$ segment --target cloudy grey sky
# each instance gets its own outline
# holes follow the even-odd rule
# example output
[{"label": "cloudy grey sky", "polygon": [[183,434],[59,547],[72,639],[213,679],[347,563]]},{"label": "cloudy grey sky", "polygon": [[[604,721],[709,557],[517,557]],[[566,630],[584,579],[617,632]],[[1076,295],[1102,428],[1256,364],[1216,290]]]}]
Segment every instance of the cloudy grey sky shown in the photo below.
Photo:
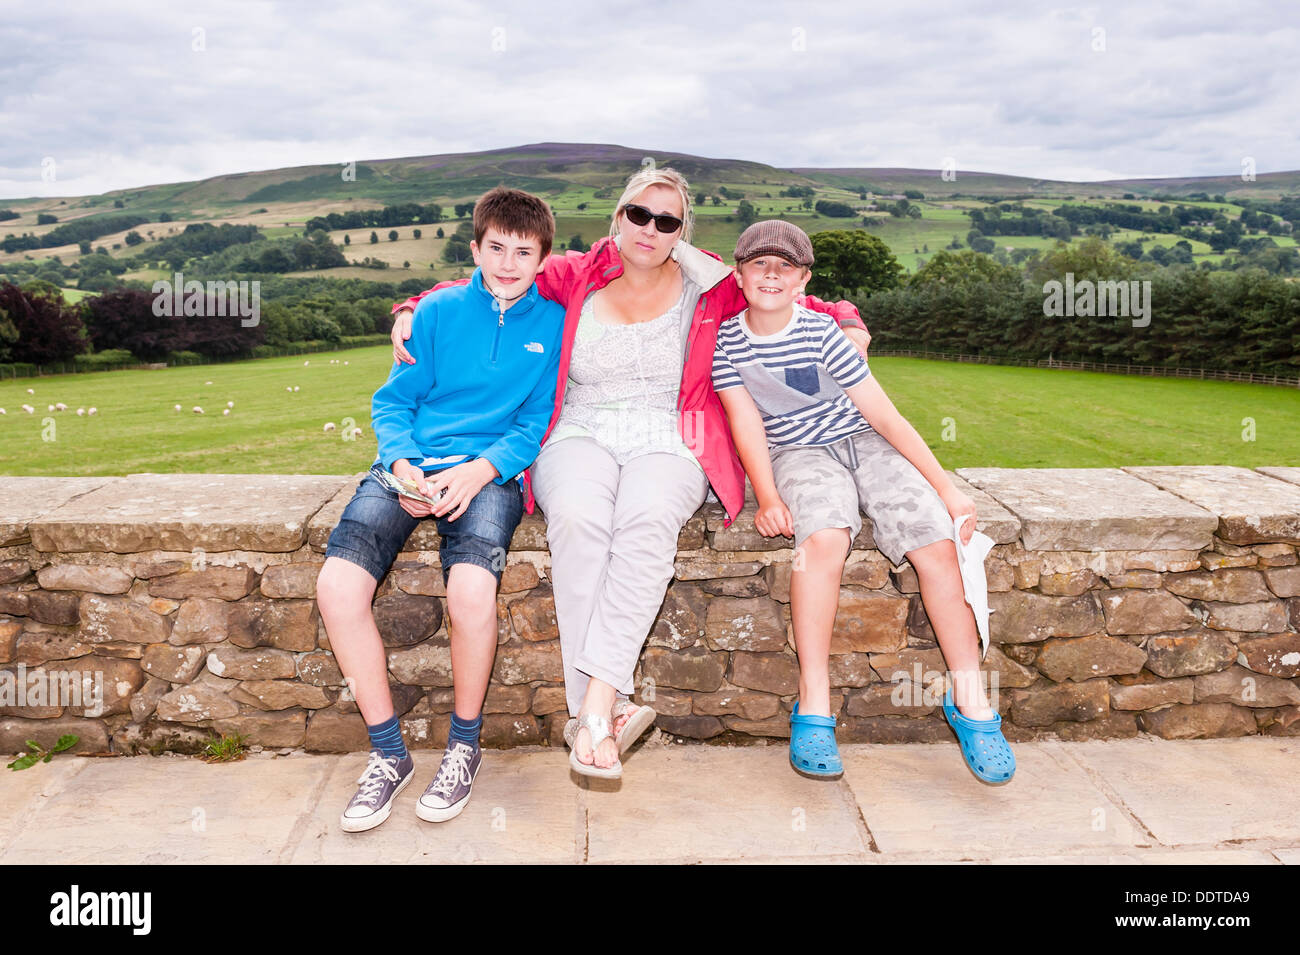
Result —
[{"label": "cloudy grey sky", "polygon": [[1260,172],[1300,169],[1296,103],[1300,30],[1290,0],[1192,0],[1069,6],[1011,0],[930,0],[910,3],[648,2],[545,0],[492,2],[185,2],[70,0],[36,4],[0,1],[0,197],[71,195],[285,166],[480,150],[541,141],[596,142],[758,161],[778,166],[939,166],[951,156],[959,169],[1065,179],[1238,174],[1247,156]]}]

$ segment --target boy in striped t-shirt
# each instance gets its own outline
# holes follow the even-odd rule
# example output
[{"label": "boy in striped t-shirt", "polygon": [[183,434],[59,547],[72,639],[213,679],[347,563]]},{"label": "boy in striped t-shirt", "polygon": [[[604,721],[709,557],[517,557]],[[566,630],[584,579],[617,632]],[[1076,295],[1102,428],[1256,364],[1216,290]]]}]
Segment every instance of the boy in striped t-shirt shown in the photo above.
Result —
[{"label": "boy in striped t-shirt", "polygon": [[963,545],[975,532],[975,503],[953,484],[916,430],[900,415],[870,372],[866,361],[828,319],[793,303],[811,276],[812,246],[805,232],[786,222],[769,219],[746,228],[737,243],[735,277],[750,307],[718,329],[712,383],[725,409],[737,449],[758,501],[754,525],[763,536],[794,536],[795,551],[789,596],[800,670],[799,698],[791,717],[790,764],[803,775],[834,778],[842,773],[830,709],[829,656],[843,567],[865,509],[873,524],[875,546],[896,566],[909,559],[917,575],[924,605],[949,670],[951,686],[942,706],[973,772],[987,783],[1007,782],[1014,771],[1014,759],[980,680],[979,640],[974,616],[966,601],[954,536],[955,520],[969,516],[960,530]]}]

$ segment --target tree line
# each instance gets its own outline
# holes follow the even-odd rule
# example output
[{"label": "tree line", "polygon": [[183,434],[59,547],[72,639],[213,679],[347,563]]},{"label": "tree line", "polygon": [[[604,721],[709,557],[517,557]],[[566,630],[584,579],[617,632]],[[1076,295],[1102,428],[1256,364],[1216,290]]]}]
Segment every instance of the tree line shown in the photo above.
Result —
[{"label": "tree line", "polygon": [[[908,278],[883,242],[871,234],[856,232],[819,232],[812,236],[816,261],[807,290],[823,298],[849,298],[857,304],[878,348],[948,352],[1000,358],[1101,362],[1212,369],[1300,376],[1300,284],[1257,268],[1222,271],[1135,261],[1096,236],[1031,254],[1018,266],[970,250],[938,252]],[[1063,318],[1045,314],[1049,282],[1063,282],[1068,273],[1074,283],[1122,282],[1142,292],[1149,287],[1149,315],[1140,320],[1131,301],[1128,315],[1078,314]]]}]

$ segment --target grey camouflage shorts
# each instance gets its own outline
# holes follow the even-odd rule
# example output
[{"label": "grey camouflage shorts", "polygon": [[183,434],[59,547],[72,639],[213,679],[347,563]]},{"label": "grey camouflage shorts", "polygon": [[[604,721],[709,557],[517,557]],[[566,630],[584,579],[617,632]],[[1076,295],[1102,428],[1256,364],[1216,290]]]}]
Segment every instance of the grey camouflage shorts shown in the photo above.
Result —
[{"label": "grey camouflage shorts", "polygon": [[865,431],[828,446],[805,446],[771,450],[771,459],[777,491],[792,514],[795,533],[794,546],[799,547],[807,537],[818,530],[835,527],[847,527],[854,539],[862,528],[862,509],[872,521],[876,548],[897,567],[910,551],[942,539],[952,539],[952,519],[938,494],[913,465],[876,431]]}]

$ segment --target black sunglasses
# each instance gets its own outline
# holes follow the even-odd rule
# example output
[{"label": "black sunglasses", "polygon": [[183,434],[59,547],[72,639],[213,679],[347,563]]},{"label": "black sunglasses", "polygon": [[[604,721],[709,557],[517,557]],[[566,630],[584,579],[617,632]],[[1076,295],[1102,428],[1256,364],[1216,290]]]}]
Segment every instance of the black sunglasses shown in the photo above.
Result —
[{"label": "black sunglasses", "polygon": [[682,227],[683,219],[667,214],[654,214],[643,206],[629,203],[624,206],[624,211],[627,217],[634,225],[643,226],[654,219],[657,230],[661,233],[673,233]]}]

